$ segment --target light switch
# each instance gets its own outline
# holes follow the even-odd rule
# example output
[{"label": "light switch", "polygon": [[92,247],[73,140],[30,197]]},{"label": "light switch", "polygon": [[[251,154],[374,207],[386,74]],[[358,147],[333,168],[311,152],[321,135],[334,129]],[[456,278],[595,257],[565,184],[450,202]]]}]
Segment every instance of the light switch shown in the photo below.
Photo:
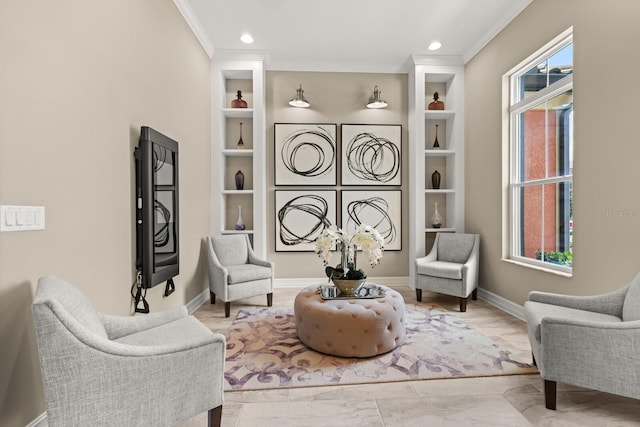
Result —
[{"label": "light switch", "polygon": [[41,230],[45,228],[45,208],[42,206],[12,206],[2,205],[0,208],[0,231],[6,232],[11,231]]}]

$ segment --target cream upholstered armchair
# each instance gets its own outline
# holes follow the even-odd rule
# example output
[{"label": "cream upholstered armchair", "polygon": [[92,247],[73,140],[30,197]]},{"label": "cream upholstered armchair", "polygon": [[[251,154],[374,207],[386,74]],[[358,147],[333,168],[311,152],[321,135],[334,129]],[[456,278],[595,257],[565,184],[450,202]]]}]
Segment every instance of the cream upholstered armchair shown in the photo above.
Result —
[{"label": "cream upholstered armchair", "polygon": [[188,316],[185,306],[143,316],[111,316],[96,312],[86,297],[73,285],[54,277],[40,278],[32,308],[47,407],[47,421],[49,426],[170,426],[203,412],[209,411],[209,425],[220,425],[223,400],[223,383],[225,352],[225,336],[211,331],[192,316]]},{"label": "cream upholstered armchair", "polygon": [[230,317],[230,301],[266,294],[268,307],[272,306],[273,284],[273,275],[274,267],[273,263],[265,260],[258,259],[253,250],[246,234],[208,236],[207,245],[209,256],[209,281],[211,304],[215,304],[217,296],[225,303],[225,317]]},{"label": "cream upholstered armchair", "polygon": [[541,292],[531,292],[524,306],[533,358],[544,381],[545,405],[548,409],[556,409],[556,383],[561,382],[633,398],[640,399],[640,273],[630,283],[617,291],[595,296],[572,296]]},{"label": "cream upholstered armchair", "polygon": [[416,297],[418,301],[422,301],[422,289],[459,297],[460,312],[465,312],[469,295],[475,300],[477,299],[480,236],[476,234],[452,233],[437,233],[432,249],[428,255],[416,260]]}]

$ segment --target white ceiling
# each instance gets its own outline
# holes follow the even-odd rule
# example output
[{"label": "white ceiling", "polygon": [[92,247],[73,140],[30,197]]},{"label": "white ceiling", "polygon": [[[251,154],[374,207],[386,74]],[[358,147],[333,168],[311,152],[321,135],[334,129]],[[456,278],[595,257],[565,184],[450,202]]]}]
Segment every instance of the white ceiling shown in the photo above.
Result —
[{"label": "white ceiling", "polygon": [[[465,63],[470,59],[508,23],[533,0],[267,0],[174,0],[207,50],[258,50],[267,52],[267,69],[278,70],[404,72],[412,54],[460,56]],[[244,31],[250,33],[255,41],[250,45],[243,44],[239,38]],[[439,40],[443,46],[436,52],[429,52],[427,47],[432,40]]]}]

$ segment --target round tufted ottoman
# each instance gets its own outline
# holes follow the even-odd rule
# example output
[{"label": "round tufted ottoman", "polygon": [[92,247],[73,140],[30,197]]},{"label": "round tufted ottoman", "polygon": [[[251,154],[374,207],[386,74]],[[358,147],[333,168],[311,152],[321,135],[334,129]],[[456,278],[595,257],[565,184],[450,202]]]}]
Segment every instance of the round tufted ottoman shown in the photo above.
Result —
[{"label": "round tufted ottoman", "polygon": [[391,351],[405,340],[405,306],[403,298],[399,293],[387,287],[378,285],[387,293],[384,297],[372,299],[345,299],[325,300],[316,292],[317,286],[306,287],[296,296],[294,306],[295,320],[297,336],[306,346],[323,353],[345,357],[369,357]]}]

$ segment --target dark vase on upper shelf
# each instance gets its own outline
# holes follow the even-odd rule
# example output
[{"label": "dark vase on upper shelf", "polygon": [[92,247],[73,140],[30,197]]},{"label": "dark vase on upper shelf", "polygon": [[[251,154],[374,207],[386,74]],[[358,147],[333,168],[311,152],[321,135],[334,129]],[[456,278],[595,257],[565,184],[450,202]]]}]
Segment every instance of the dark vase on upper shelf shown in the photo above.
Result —
[{"label": "dark vase on upper shelf", "polygon": [[244,179],[245,179],[244,175],[241,170],[238,170],[235,175],[235,182],[236,190],[243,190],[244,186]]},{"label": "dark vase on upper shelf", "polygon": [[438,126],[440,126],[436,124],[435,127],[436,127],[435,138],[433,145],[434,150],[435,149],[439,149],[440,147],[438,139]]},{"label": "dark vase on upper shelf", "polygon": [[438,92],[434,92],[433,99],[433,100],[428,106],[428,110],[444,110],[444,104],[443,102],[439,100],[439,96]]},{"label": "dark vase on upper shelf", "polygon": [[237,143],[237,148],[240,149],[244,148],[244,144],[242,136],[242,127],[243,123],[241,122],[239,123],[240,127],[240,134],[239,139]]},{"label": "dark vase on upper shelf", "polygon": [[441,175],[436,169],[431,176],[432,186],[433,189],[440,189],[441,177]]},{"label": "dark vase on upper shelf", "polygon": [[231,106],[233,108],[247,108],[247,103],[246,101],[242,99],[242,93],[239,89],[237,92],[237,98],[232,101]]}]

